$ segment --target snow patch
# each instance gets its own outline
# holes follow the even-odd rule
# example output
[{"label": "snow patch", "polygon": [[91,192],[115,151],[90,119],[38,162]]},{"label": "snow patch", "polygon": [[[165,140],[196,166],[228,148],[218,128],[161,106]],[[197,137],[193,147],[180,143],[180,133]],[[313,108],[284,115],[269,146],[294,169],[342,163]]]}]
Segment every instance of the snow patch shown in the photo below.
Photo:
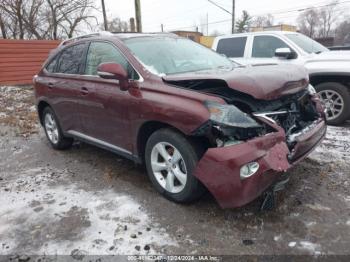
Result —
[{"label": "snow patch", "polygon": [[[68,181],[65,186],[56,186],[57,180],[70,176],[68,172],[61,170],[49,171],[44,168],[33,168],[12,174],[13,179],[4,181],[0,185],[9,189],[5,192],[0,194],[0,202],[7,205],[0,205],[0,237],[1,243],[6,243],[6,249],[0,249],[0,254],[11,254],[25,250],[28,255],[66,255],[76,251],[94,255],[117,254],[154,254],[165,247],[178,245],[167,233],[165,229],[154,223],[142,206],[129,196],[118,193],[112,190],[94,191],[89,191],[79,188]],[[139,251],[134,248],[140,246]],[[61,172],[60,177],[55,176]],[[33,237],[35,242],[31,244]]]},{"label": "snow patch", "polygon": [[281,240],[282,236],[281,233],[280,235],[274,236],[274,241],[276,241],[276,242],[280,240]]},{"label": "snow patch", "polygon": [[307,222],[304,224],[308,227],[311,227],[317,224],[315,221],[310,221],[312,222]]},{"label": "snow patch", "polygon": [[319,204],[313,204],[315,205],[310,204],[306,204],[305,206],[313,210],[320,211],[331,211],[331,208],[323,206]]},{"label": "snow patch", "polygon": [[308,241],[300,241],[299,244],[299,248],[307,250],[313,253],[314,254],[320,254],[320,246],[319,244],[315,244]]},{"label": "snow patch", "polygon": [[321,254],[320,250],[320,246],[319,244],[315,244],[308,241],[301,241],[299,242],[293,241],[288,243],[288,246],[292,248],[297,247],[295,248],[306,250],[310,252],[311,253],[316,255]]},{"label": "snow patch", "polygon": [[327,132],[326,137],[323,141],[321,145],[317,147],[313,153],[311,153],[309,157],[317,161],[324,162],[333,162],[346,161],[350,161],[350,128],[346,127],[341,127],[327,126]]},{"label": "snow patch", "polygon": [[288,246],[291,247],[295,247],[296,246],[296,242],[292,241],[294,242],[289,242]]}]

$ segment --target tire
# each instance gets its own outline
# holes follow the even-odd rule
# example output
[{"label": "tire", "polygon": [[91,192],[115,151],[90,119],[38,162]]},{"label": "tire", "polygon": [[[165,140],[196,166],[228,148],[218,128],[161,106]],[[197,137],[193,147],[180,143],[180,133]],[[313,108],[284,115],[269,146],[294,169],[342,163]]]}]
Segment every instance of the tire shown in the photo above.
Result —
[{"label": "tire", "polygon": [[[181,134],[171,129],[160,129],[152,134],[148,140],[146,145],[145,156],[145,162],[149,178],[157,191],[169,200],[180,203],[189,203],[201,197],[205,191],[204,187],[198,179],[193,174],[198,162],[198,153],[194,146]],[[165,152],[162,153],[167,155],[167,157],[172,158],[173,162],[171,161],[166,163],[160,152],[164,145]],[[155,162],[164,170],[158,172],[154,172]],[[186,174],[186,179],[184,179],[184,174]],[[173,180],[173,183],[167,182]],[[173,189],[170,185],[173,184]]]},{"label": "tire", "polygon": [[73,143],[73,139],[64,136],[62,131],[58,120],[54,112],[50,107],[46,107],[43,111],[42,116],[42,121],[46,136],[49,142],[54,149],[59,150],[69,149],[72,145]]},{"label": "tire", "polygon": [[350,116],[350,93],[347,87],[342,84],[334,82],[325,82],[327,83],[322,83],[316,86],[315,88],[317,92],[320,96],[326,107],[328,109],[326,115],[327,119],[327,123],[331,125],[339,125],[345,122]]}]

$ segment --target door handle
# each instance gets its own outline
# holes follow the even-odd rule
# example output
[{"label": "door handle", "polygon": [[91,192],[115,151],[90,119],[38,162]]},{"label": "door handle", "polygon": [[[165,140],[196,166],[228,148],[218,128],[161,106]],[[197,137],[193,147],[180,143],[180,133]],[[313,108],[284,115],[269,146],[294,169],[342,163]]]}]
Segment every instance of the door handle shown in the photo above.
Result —
[{"label": "door handle", "polygon": [[48,88],[51,89],[54,87],[54,83],[50,82],[48,84]]},{"label": "door handle", "polygon": [[84,95],[84,96],[89,94],[89,92],[87,88],[86,87],[82,87],[81,90],[81,94]]}]

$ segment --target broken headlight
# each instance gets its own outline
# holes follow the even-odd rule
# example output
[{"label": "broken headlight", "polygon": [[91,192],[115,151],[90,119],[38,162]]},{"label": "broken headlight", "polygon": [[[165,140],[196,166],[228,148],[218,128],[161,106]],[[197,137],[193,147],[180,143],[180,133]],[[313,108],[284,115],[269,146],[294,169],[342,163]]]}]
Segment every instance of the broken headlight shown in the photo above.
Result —
[{"label": "broken headlight", "polygon": [[240,109],[233,105],[225,105],[210,101],[206,101],[205,105],[210,113],[210,120],[212,128],[212,136],[215,143],[218,147],[227,146],[237,144],[249,139],[259,136],[265,132],[265,127],[260,124],[254,119],[246,113],[242,112]]},{"label": "broken headlight", "polygon": [[205,101],[205,105],[210,113],[210,120],[218,125],[222,125],[230,127],[247,128],[259,128],[262,126],[258,123],[246,113],[243,112],[233,105],[225,105],[209,101]]}]

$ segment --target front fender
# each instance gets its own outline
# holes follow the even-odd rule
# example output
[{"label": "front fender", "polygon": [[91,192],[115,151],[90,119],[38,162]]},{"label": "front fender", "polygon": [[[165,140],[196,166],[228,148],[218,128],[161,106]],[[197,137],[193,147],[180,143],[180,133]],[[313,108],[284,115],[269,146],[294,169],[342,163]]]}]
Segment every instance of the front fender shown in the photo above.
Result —
[{"label": "front fender", "polygon": [[131,124],[131,129],[133,140],[133,147],[137,149],[137,139],[141,128],[148,122],[154,122],[168,126],[173,127],[186,135],[189,135],[200,126],[204,124],[208,120],[210,116],[209,112],[205,106],[203,101],[210,100],[225,103],[221,98],[211,96],[201,93],[178,88],[170,88],[165,91],[146,89],[142,89],[141,99],[139,99],[130,105],[129,110],[129,116]]},{"label": "front fender", "polygon": [[197,128],[208,120],[210,116],[209,112],[201,101],[195,101],[195,100],[179,98],[171,96],[155,95],[153,100],[146,99],[139,103],[138,114],[133,114],[133,119],[131,119],[134,124],[134,130],[138,130],[145,122],[153,121],[162,123],[176,128],[186,135],[188,135]]}]

